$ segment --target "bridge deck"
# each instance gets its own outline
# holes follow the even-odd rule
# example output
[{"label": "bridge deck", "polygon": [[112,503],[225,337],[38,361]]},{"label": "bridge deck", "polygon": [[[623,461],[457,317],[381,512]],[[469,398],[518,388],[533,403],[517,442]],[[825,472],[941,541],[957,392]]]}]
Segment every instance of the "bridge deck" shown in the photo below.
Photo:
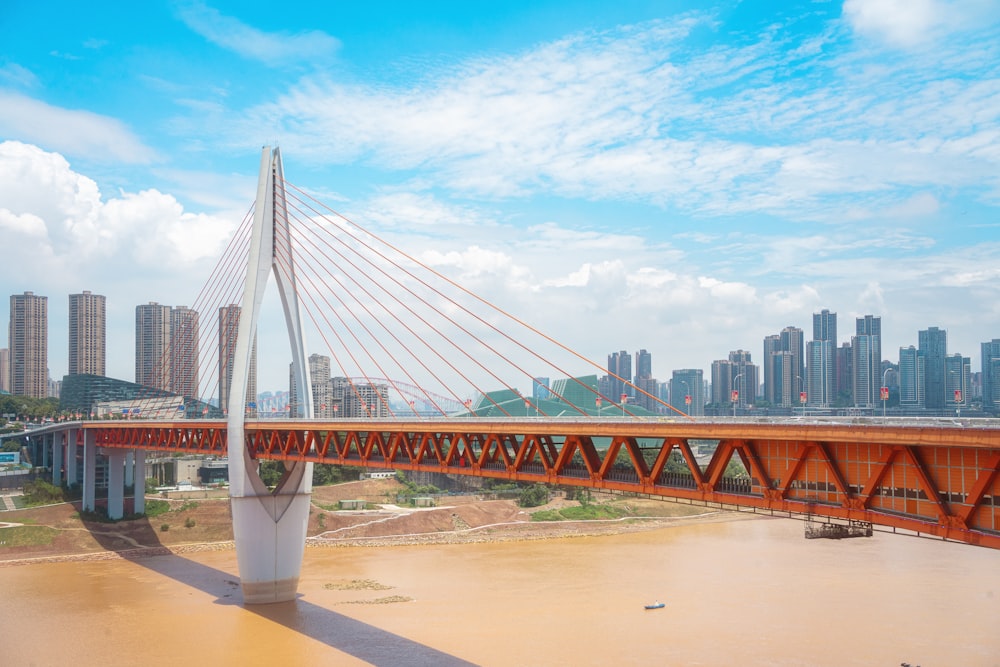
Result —
[{"label": "bridge deck", "polygon": [[[252,457],[356,466],[425,471],[621,491],[868,522],[1000,549],[1000,429],[992,422],[912,421],[883,424],[869,420],[756,422],[731,420],[539,419],[454,419],[426,420],[262,420],[247,422],[247,444]],[[92,429],[100,446],[226,455],[226,423],[219,421],[184,420],[168,422],[158,421],[89,422],[75,425],[79,432]],[[742,463],[745,474],[734,474],[729,464],[734,460]]]}]

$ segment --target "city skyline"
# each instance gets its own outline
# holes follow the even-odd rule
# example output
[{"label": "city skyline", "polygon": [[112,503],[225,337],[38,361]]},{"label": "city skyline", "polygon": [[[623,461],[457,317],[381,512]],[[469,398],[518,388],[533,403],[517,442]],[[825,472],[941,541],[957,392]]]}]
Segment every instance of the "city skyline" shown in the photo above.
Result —
[{"label": "city skyline", "polygon": [[[816,348],[827,351],[814,355],[813,345],[836,342],[837,313],[825,309],[812,315],[814,341],[804,342],[804,330],[791,325],[762,339],[760,358],[741,347],[710,361],[708,374],[699,368],[654,369],[652,354],[644,347],[632,353],[625,350],[609,353],[600,391],[613,402],[620,393],[628,394],[632,402],[655,411],[653,395],[678,408],[673,396],[661,395],[660,386],[670,386],[671,378],[695,372],[703,375],[709,393],[707,403],[726,403],[731,392],[736,391],[738,406],[749,406],[759,398],[776,407],[799,407],[805,394],[808,407],[830,408],[837,397],[837,389],[850,391],[852,406],[871,409],[881,404],[880,388],[884,386],[884,364],[895,367],[894,381],[900,406],[936,410],[969,405],[972,375],[982,372],[984,397],[994,392],[992,381],[1000,338],[979,342],[985,364],[975,368],[962,352],[948,349],[947,330],[934,326],[915,332],[919,346],[900,346],[895,359],[881,352],[881,316],[867,315],[856,319],[856,333],[839,346]],[[228,384],[239,306],[233,304],[218,308],[217,350],[210,354],[219,369],[211,387],[200,386],[199,351],[199,312],[184,306],[171,307],[152,302],[135,306],[135,382],[191,398],[228,403]],[[35,348],[47,328],[47,296],[27,292],[23,295],[11,295],[11,303],[18,303],[18,320],[11,318],[8,331],[30,331]],[[87,338],[87,348],[104,349],[104,321],[91,313],[89,325],[69,334],[70,354],[77,338]],[[258,395],[291,391],[291,403],[296,400],[290,386],[257,387],[257,345],[254,341],[246,402],[255,402]],[[105,297],[86,292],[69,295],[71,321],[84,304],[103,316]],[[331,373],[329,357],[315,352],[309,356],[309,376],[344,378]],[[846,353],[851,376],[841,378],[834,367]],[[322,393],[314,397],[316,414],[325,413]],[[33,313],[25,317],[26,304],[41,304],[41,313]],[[819,364],[819,371],[803,360],[803,349]],[[535,395],[539,378],[532,377],[530,395]],[[46,387],[63,378],[47,377]],[[11,350],[0,348],[7,360]],[[831,390],[815,391],[829,383]],[[33,369],[39,364],[25,358]]]},{"label": "city skyline", "polygon": [[[17,3],[5,13],[5,58],[0,67],[0,229],[11,252],[0,269],[0,282],[11,292],[49,295],[49,368],[54,379],[68,373],[66,295],[85,288],[107,296],[107,374],[130,378],[134,306],[143,303],[192,303],[252,201],[261,145],[279,145],[290,181],[472,290],[602,365],[608,350],[649,350],[661,378],[673,369],[702,368],[740,348],[759,355],[758,341],[791,325],[808,333],[808,314],[827,308],[849,322],[870,313],[882,318],[882,357],[917,343],[916,332],[938,326],[978,370],[982,343],[1000,336],[997,278],[1000,265],[1000,161],[995,138],[1000,130],[1000,21],[991,2],[856,0],[783,3],[720,1],[692,11],[689,3],[512,2],[486,6],[383,3],[377,12],[346,6],[316,7],[292,1],[278,17],[266,4],[198,1],[121,7]],[[288,348],[275,298],[258,336],[262,352]],[[259,386],[274,389],[288,383],[285,353],[259,358]]]}]

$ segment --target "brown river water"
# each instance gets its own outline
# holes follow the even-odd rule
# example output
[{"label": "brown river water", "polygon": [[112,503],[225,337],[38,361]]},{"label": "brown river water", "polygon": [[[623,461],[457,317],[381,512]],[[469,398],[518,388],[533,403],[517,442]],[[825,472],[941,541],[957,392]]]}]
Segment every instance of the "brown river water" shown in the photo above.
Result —
[{"label": "brown river water", "polygon": [[[40,564],[0,567],[0,661],[3,667],[73,665],[131,666],[190,665],[441,665],[784,665],[968,667],[1000,665],[1000,551],[898,535],[840,540],[806,540],[799,521],[764,518],[720,523],[698,523],[623,535],[498,543],[379,547],[307,547],[297,602],[243,608],[238,587],[235,551],[216,551],[124,561]],[[664,601],[665,608],[646,612],[643,604]]]}]

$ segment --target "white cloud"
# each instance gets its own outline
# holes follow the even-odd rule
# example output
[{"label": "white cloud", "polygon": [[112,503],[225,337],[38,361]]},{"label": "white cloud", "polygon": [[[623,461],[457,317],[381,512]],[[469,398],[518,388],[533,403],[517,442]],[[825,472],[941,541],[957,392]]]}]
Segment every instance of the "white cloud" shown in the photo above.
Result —
[{"label": "white cloud", "polygon": [[984,22],[996,21],[997,7],[995,0],[843,0],[843,15],[854,32],[883,41],[893,47],[909,49],[937,42],[949,34],[977,27]]},{"label": "white cloud", "polygon": [[[64,157],[27,144],[9,141],[0,143],[0,224],[7,253],[0,267],[0,282],[13,292],[28,290],[50,297],[50,363],[54,378],[65,372],[65,337],[65,296],[86,289],[109,297],[109,349],[116,345],[131,349],[134,323],[128,312],[137,304],[184,295],[195,295],[232,233],[239,216],[186,213],[174,197],[151,189],[137,193],[121,192],[115,197],[105,198],[93,180],[74,171]],[[123,378],[131,378],[130,358],[118,352],[110,362],[109,374]],[[111,309],[117,314],[112,322]]]},{"label": "white cloud", "polygon": [[268,33],[247,25],[235,18],[225,15],[201,2],[192,2],[180,7],[178,12],[181,19],[189,28],[221,47],[249,58],[273,65],[304,60],[325,59],[333,55],[339,48],[340,42],[326,33],[315,30],[292,34],[284,32]]},{"label": "white cloud", "polygon": [[62,109],[16,93],[0,90],[0,136],[15,137],[22,141],[40,145],[57,152],[94,161],[134,164],[149,164],[156,156],[153,150],[146,146],[120,121],[86,111]]},{"label": "white cloud", "polygon": [[[515,55],[479,59],[429,73],[412,87],[365,87],[317,77],[300,80],[275,102],[247,109],[242,120],[218,129],[233,142],[260,127],[278,127],[283,149],[301,159],[340,162],[361,161],[395,171],[418,171],[429,184],[466,196],[519,197],[543,193],[593,200],[634,199],[669,208],[718,216],[757,212],[798,220],[840,222],[847,207],[855,219],[870,219],[899,206],[919,189],[941,201],[941,189],[1000,197],[1000,157],[993,139],[1000,131],[1000,83],[989,74],[1000,53],[988,40],[996,36],[995,21],[984,26],[973,50],[963,41],[941,43],[934,55],[937,69],[921,59],[888,59],[838,46],[783,57],[768,34],[747,45],[707,49],[681,61],[675,54],[687,48],[687,31],[709,19],[689,16],[680,28],[664,20],[602,33],[576,35]],[[777,75],[789,66],[804,73],[798,78]]]},{"label": "white cloud", "polygon": [[933,30],[946,18],[940,3],[933,0],[845,0],[843,7],[844,15],[855,30],[861,33],[877,36],[896,46],[909,47],[923,42],[929,38]]}]

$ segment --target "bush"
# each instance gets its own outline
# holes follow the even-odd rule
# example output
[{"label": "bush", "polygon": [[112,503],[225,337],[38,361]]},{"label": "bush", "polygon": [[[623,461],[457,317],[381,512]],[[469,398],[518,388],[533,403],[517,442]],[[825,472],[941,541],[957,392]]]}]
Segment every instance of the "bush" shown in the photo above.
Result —
[{"label": "bush", "polygon": [[24,485],[24,498],[27,505],[38,505],[59,503],[64,502],[63,490],[59,487],[53,485],[42,480],[37,480],[28,482]]},{"label": "bush", "polygon": [[542,484],[534,484],[522,490],[518,498],[518,504],[522,507],[534,507],[542,505],[548,502],[549,496],[548,488]]},{"label": "bush", "polygon": [[196,521],[193,518],[190,517],[186,518],[184,524],[185,528],[192,528],[196,525]]},{"label": "bush", "polygon": [[170,526],[166,523],[162,524],[161,524],[160,528],[161,532],[165,532],[169,531]]}]

